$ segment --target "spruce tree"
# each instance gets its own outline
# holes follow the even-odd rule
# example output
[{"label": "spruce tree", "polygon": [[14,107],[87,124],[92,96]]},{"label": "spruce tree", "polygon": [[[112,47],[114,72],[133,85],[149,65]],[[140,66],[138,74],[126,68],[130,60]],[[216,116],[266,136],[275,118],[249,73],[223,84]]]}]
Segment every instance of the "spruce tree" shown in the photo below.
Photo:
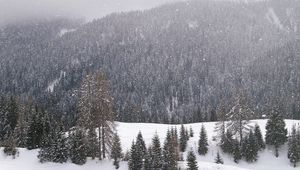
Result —
[{"label": "spruce tree", "polygon": [[99,145],[98,139],[95,129],[91,128],[93,129],[89,129],[87,135],[87,156],[93,158],[91,159],[95,159],[99,154],[99,149],[98,151]]},{"label": "spruce tree", "polygon": [[266,134],[265,138],[266,144],[271,145],[273,145],[275,149],[275,156],[277,157],[279,156],[278,149],[280,146],[284,144],[287,140],[287,129],[285,129],[285,123],[280,113],[278,108],[273,108],[269,119],[266,125]]},{"label": "spruce tree", "polygon": [[230,130],[227,130],[226,134],[222,135],[221,142],[221,148],[224,153],[228,153],[231,154],[233,153],[233,142],[234,144],[233,136]]},{"label": "spruce tree", "polygon": [[192,126],[190,126],[190,133],[189,133],[191,138],[192,137],[194,136],[194,132],[193,131]]},{"label": "spruce tree", "polygon": [[201,155],[205,155],[208,151],[208,144],[206,131],[204,126],[202,125],[200,134],[200,138],[198,142],[198,153]]},{"label": "spruce tree", "polygon": [[187,144],[187,139],[186,135],[185,128],[182,124],[181,126],[180,133],[180,140],[179,138],[180,142],[180,151],[183,152],[185,151]]},{"label": "spruce tree", "polygon": [[175,140],[170,131],[168,129],[166,139],[164,144],[163,153],[163,161],[164,159],[163,166],[162,170],[172,170],[177,169],[177,162],[178,158],[176,154],[176,148],[174,144],[175,144],[174,140]]},{"label": "spruce tree", "polygon": [[147,150],[144,160],[144,170],[152,170],[153,168],[153,166],[155,162],[153,160],[153,154],[152,149],[150,146]]},{"label": "spruce tree", "polygon": [[128,162],[129,170],[138,170],[142,169],[143,165],[143,159],[141,154],[142,153],[138,151],[136,145],[133,140],[130,152],[130,157]]},{"label": "spruce tree", "polygon": [[139,132],[137,136],[135,145],[136,147],[137,152],[139,152],[139,156],[140,154],[143,160],[144,158],[144,157],[146,154],[147,149],[145,143],[141,132]]},{"label": "spruce tree", "polygon": [[295,124],[292,129],[292,132],[290,137],[289,138],[289,143],[288,147],[289,145],[288,152],[288,157],[290,161],[293,165],[295,168],[297,165],[297,164],[300,160],[300,151],[299,138],[298,138],[295,126]]},{"label": "spruce tree", "polygon": [[218,164],[223,164],[224,163],[223,160],[220,155],[219,151],[218,150],[217,155],[215,159],[215,163]]},{"label": "spruce tree", "polygon": [[244,140],[242,148],[243,148],[243,152],[242,154],[245,158],[247,162],[253,162],[257,161],[258,153],[258,146],[256,138],[251,129],[249,135],[250,136],[248,136],[244,139],[242,140]]},{"label": "spruce tree", "polygon": [[[150,146],[152,146],[151,150],[152,154],[152,165],[151,167],[155,169],[159,169],[162,168],[163,161],[162,156],[162,151],[159,138],[157,134],[155,134],[152,140],[152,145]],[[149,151],[148,152],[149,154]]]},{"label": "spruce tree", "polygon": [[120,139],[117,133],[116,132],[113,140],[113,143],[111,151],[111,157],[113,160],[113,164],[117,170],[119,167],[119,162],[122,157],[122,151]]},{"label": "spruce tree", "polygon": [[240,145],[238,141],[236,140],[234,141],[233,150],[233,154],[234,162],[236,163],[240,162],[238,161],[241,160],[242,157],[240,149]]},{"label": "spruce tree", "polygon": [[86,163],[87,154],[86,139],[85,133],[80,129],[78,128],[76,128],[75,132],[71,133],[69,138],[70,144],[70,158],[73,164],[74,163],[80,165],[82,165]]},{"label": "spruce tree", "polygon": [[55,136],[57,136],[53,139],[56,139],[52,142],[54,142],[52,145],[54,153],[54,157],[53,162],[60,163],[62,163],[67,162],[68,158],[68,152],[69,148],[67,146],[67,139],[63,130],[63,126],[64,125],[60,124],[55,132]]},{"label": "spruce tree", "polygon": [[255,137],[256,137],[259,149],[260,150],[266,149],[265,148],[265,143],[262,136],[260,128],[258,124],[255,125],[254,133]]},{"label": "spruce tree", "polygon": [[187,160],[187,168],[188,166],[187,170],[198,170],[197,161],[196,162],[196,157],[193,151],[189,151],[188,153]]}]

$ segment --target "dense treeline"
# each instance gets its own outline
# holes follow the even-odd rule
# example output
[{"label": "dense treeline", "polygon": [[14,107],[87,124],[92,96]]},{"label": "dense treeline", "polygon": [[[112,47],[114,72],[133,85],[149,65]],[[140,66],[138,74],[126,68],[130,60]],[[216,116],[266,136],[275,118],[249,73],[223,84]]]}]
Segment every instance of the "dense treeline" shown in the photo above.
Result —
[{"label": "dense treeline", "polygon": [[[20,96],[20,100],[26,100],[30,95],[46,111],[61,118],[67,127],[75,126],[78,101],[77,91],[86,74],[100,70],[105,72],[111,85],[111,93],[115,100],[115,110],[118,120],[132,122],[151,122],[180,123],[216,120],[215,112],[221,100],[226,101],[224,105],[228,111],[234,103],[234,96],[240,89],[244,90],[249,102],[249,106],[259,117],[264,114],[265,106],[273,104],[269,101],[275,97],[279,97],[286,117],[300,119],[299,70],[299,41],[297,40],[300,14],[296,1],[291,0],[289,4],[278,1],[272,1],[249,3],[202,1],[195,1],[171,4],[150,10],[117,14],[113,14],[86,24],[82,24],[78,21],[72,21],[64,19],[9,25],[0,29],[0,91],[3,96]],[[278,27],[277,19],[282,22]]]}]

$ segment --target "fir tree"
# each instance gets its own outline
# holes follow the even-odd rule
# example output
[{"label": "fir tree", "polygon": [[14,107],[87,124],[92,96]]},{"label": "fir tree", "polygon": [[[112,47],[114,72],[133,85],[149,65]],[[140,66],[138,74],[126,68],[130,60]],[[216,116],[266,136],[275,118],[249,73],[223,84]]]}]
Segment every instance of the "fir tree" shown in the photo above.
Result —
[{"label": "fir tree", "polygon": [[192,126],[190,126],[190,133],[189,133],[191,138],[192,137],[194,136],[194,132],[193,131]]},{"label": "fir tree", "polygon": [[113,143],[111,153],[111,157],[113,160],[113,164],[117,170],[119,167],[119,162],[122,157],[122,151],[120,139],[117,133],[116,132],[113,140]]},{"label": "fir tree", "polygon": [[[154,169],[158,169],[162,168],[163,161],[162,156],[162,151],[159,138],[157,134],[155,134],[152,140],[152,145],[150,146],[152,146],[151,150],[152,154],[152,163],[151,167]],[[148,153],[149,155],[149,150]]]},{"label": "fir tree", "polygon": [[168,129],[166,139],[164,144],[163,155],[163,161],[164,159],[163,166],[162,170],[172,170],[177,169],[177,163],[178,157],[176,157],[176,148],[174,144],[175,143],[174,140],[175,140],[170,131]]},{"label": "fir tree", "polygon": [[74,163],[80,165],[82,165],[86,163],[87,152],[86,145],[86,139],[85,134],[81,129],[77,128],[76,128],[75,132],[71,134],[70,135],[70,158],[73,164]]},{"label": "fir tree", "polygon": [[222,137],[226,136],[225,135],[225,131],[226,125],[225,127],[226,115],[225,103],[223,99],[217,108],[217,114],[218,122],[215,123],[214,133],[215,131],[217,135],[215,136],[214,137],[219,144],[222,144]]},{"label": "fir tree", "polygon": [[215,163],[218,164],[223,164],[224,163],[223,160],[220,155],[219,151],[218,150],[217,155],[215,159]]},{"label": "fir tree", "polygon": [[253,133],[251,129],[249,135],[250,136],[248,136],[244,139],[242,140],[244,141],[242,146],[243,150],[242,148],[242,154],[245,158],[247,162],[255,162],[257,160],[258,152],[258,146],[257,141],[254,134]]},{"label": "fir tree", "polygon": [[300,160],[300,151],[299,138],[298,138],[295,126],[293,126],[291,136],[289,138],[289,143],[288,147],[289,145],[288,152],[288,157],[290,161],[293,165],[295,168],[297,165],[297,164]]},{"label": "fir tree", "polygon": [[222,135],[221,142],[221,148],[224,153],[227,153],[232,154],[233,152],[233,138],[232,134],[230,130],[227,130],[226,134]]},{"label": "fir tree", "polygon": [[198,153],[201,155],[205,155],[208,151],[208,144],[206,131],[204,126],[202,125],[200,134],[200,138],[198,144]]},{"label": "fir tree", "polygon": [[273,145],[275,148],[275,156],[277,157],[279,156],[278,149],[280,146],[284,144],[287,140],[287,131],[285,128],[285,123],[280,113],[278,108],[273,108],[271,114],[270,118],[267,123],[266,128],[266,136],[265,138],[266,144],[271,145]]},{"label": "fir tree", "polygon": [[233,148],[234,146],[233,150],[233,154],[234,162],[237,163],[239,162],[239,159],[240,161],[242,157],[240,149],[240,145],[238,141],[236,139],[234,142]]},{"label": "fir tree", "polygon": [[11,134],[9,138],[7,140],[5,145],[4,150],[3,150],[6,155],[11,156],[14,158],[19,154],[17,153],[19,153],[17,148],[16,147],[16,139],[14,138],[14,134]]},{"label": "fir tree", "polygon": [[95,129],[94,130],[93,128],[88,130],[87,139],[88,144],[87,145],[87,156],[93,158],[91,159],[95,159],[98,156],[99,152],[100,151],[96,148],[99,148],[99,144],[97,136]]},{"label": "fir tree", "polygon": [[180,133],[180,137],[179,142],[180,140],[180,151],[183,152],[185,151],[187,144],[187,139],[185,129],[183,125],[181,125]]},{"label": "fir tree", "polygon": [[153,154],[152,149],[150,146],[147,150],[144,160],[144,170],[152,170],[153,168],[154,163],[155,165],[155,161],[153,161]]},{"label": "fir tree", "polygon": [[258,124],[255,125],[254,133],[255,137],[256,137],[259,149],[260,150],[265,149],[265,143],[262,136],[260,128]]},{"label": "fir tree", "polygon": [[139,132],[136,139],[136,144],[135,142],[136,149],[139,154],[139,156],[140,154],[143,160],[144,158],[144,157],[146,154],[147,149],[145,143],[141,132]]},{"label": "fir tree", "polygon": [[128,162],[129,170],[140,170],[143,166],[143,159],[141,154],[142,153],[138,151],[135,143],[133,141],[132,144],[130,152],[130,157]]},{"label": "fir tree", "polygon": [[196,157],[193,151],[189,151],[188,153],[187,160],[187,168],[188,166],[187,170],[198,170],[197,161],[196,162]]},{"label": "fir tree", "polygon": [[68,155],[67,138],[65,136],[63,129],[63,125],[61,124],[60,124],[55,132],[54,143],[52,145],[54,153],[54,157],[53,162],[59,163],[63,163],[67,161],[68,159]]}]

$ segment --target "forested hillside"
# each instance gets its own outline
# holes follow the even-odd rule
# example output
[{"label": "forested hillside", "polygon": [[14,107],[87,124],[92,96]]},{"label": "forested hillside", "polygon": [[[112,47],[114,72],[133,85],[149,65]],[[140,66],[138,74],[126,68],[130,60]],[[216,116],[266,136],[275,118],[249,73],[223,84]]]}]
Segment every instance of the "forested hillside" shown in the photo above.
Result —
[{"label": "forested hillside", "polygon": [[4,102],[14,97],[20,103],[26,103],[31,98],[38,106],[64,120],[66,126],[72,126],[76,120],[78,109],[78,91],[84,77],[89,73],[93,73],[99,70],[105,74],[110,83],[110,88],[114,101],[114,110],[119,121],[138,122],[158,122],[169,123],[192,122],[216,120],[216,111],[221,102],[225,102],[226,110],[230,110],[234,103],[234,99],[238,91],[243,91],[247,99],[247,104],[256,114],[257,119],[265,114],[266,107],[274,105],[273,98],[280,102],[286,118],[300,118],[300,64],[299,41],[300,11],[299,2],[292,0],[287,2],[274,0],[249,3],[241,2],[201,1],[191,1],[165,5],[151,10],[112,14],[103,18],[87,23],[80,21],[61,19],[33,21],[29,23],[6,25],[0,29],[0,90]]}]

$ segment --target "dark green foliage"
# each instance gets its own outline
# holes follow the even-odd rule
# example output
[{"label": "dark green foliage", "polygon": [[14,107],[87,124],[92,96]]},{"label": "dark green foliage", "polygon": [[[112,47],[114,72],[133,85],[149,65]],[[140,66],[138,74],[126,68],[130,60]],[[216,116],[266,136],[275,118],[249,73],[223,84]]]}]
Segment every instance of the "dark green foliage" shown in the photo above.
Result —
[{"label": "dark green foliage", "polygon": [[197,161],[196,162],[196,157],[193,151],[189,151],[188,153],[187,160],[187,168],[188,166],[187,170],[198,170]]},{"label": "dark green foliage", "polygon": [[177,164],[178,156],[177,149],[175,143],[176,145],[176,140],[177,140],[173,134],[168,130],[164,145],[163,152],[163,170],[173,170],[177,169]]},{"label": "dark green foliage", "polygon": [[258,150],[259,150],[257,141],[255,136],[252,131],[251,129],[249,135],[250,136],[248,136],[243,139],[242,148],[242,154],[247,162],[253,162],[257,161],[258,154]]},{"label": "dark green foliage", "polygon": [[141,153],[137,148],[136,144],[133,141],[132,144],[130,152],[130,157],[128,162],[129,170],[140,170],[143,166],[143,159]]},{"label": "dark green foliage", "polygon": [[19,153],[17,148],[16,147],[16,141],[13,134],[7,139],[7,140],[6,144],[4,148],[4,150],[3,150],[6,155],[11,156],[14,158],[19,154],[17,153]]},{"label": "dark green foliage", "polygon": [[30,117],[31,117],[30,121],[29,122],[29,126],[28,130],[27,139],[26,145],[27,149],[34,149],[42,147],[42,141],[43,137],[45,137],[49,135],[50,127],[50,122],[48,113],[41,109],[39,109],[36,105],[35,109]]},{"label": "dark green foliage", "polygon": [[194,134],[192,127],[190,125],[190,134],[189,132],[191,138],[192,136],[193,138]]},{"label": "dark green foliage", "polygon": [[217,155],[215,159],[215,163],[218,164],[223,164],[224,163],[222,157],[221,158],[220,154],[218,150]]},{"label": "dark green foliage", "polygon": [[141,155],[141,156],[143,159],[146,154],[147,149],[145,143],[141,132],[139,132],[137,136],[135,145],[136,147],[137,152]]},{"label": "dark green foliage", "polygon": [[90,129],[89,131],[88,129],[87,140],[88,144],[87,147],[88,151],[87,149],[87,156],[93,158],[91,159],[95,159],[98,156],[99,152],[99,146],[98,139],[95,129]]},{"label": "dark green foliage", "polygon": [[241,150],[239,142],[236,140],[234,142],[233,154],[234,162],[236,163],[240,162],[238,161],[241,160],[242,156],[241,153],[240,149]]},{"label": "dark green foliage", "polygon": [[267,123],[266,128],[266,134],[265,138],[266,144],[271,145],[273,145],[275,148],[275,156],[277,157],[279,156],[278,149],[280,146],[284,144],[287,140],[287,130],[285,127],[285,123],[282,117],[277,108],[274,108],[271,113],[270,118]]},{"label": "dark green foliage", "polygon": [[80,165],[82,165],[86,163],[87,153],[86,141],[86,137],[84,133],[81,129],[78,128],[74,131],[76,132],[71,133],[69,138],[70,142],[70,158],[73,164],[74,163]]},{"label": "dark green foliage", "polygon": [[300,139],[299,132],[297,133],[295,126],[293,126],[291,136],[289,137],[288,146],[289,146],[288,151],[288,157],[290,161],[293,165],[295,167],[296,167],[298,162],[300,162]]},{"label": "dark green foliage", "polygon": [[180,136],[179,140],[180,142],[179,147],[180,145],[180,151],[183,152],[186,150],[187,142],[188,138],[187,140],[187,136],[185,128],[182,124],[181,126],[180,131]]},{"label": "dark green foliage", "polygon": [[200,138],[198,142],[198,153],[201,155],[205,155],[208,151],[208,144],[206,131],[204,126],[202,125],[200,134]]},{"label": "dark green foliage", "polygon": [[161,146],[159,138],[157,134],[156,133],[152,140],[152,146],[150,150],[149,148],[148,154],[150,153],[152,161],[151,161],[152,163],[151,168],[155,169],[159,169],[162,168],[163,161],[162,152]]},{"label": "dark green foliage", "polygon": [[265,143],[262,136],[260,128],[258,124],[255,125],[254,134],[255,136],[258,144],[259,150],[261,150],[265,149]]},{"label": "dark green foliage", "polygon": [[234,143],[233,136],[230,130],[227,130],[226,134],[222,135],[221,138],[221,148],[224,153],[227,153],[232,154],[233,152],[233,147],[234,149],[233,145]]},{"label": "dark green foliage", "polygon": [[111,152],[111,157],[113,160],[113,164],[117,170],[119,167],[119,162],[122,157],[122,151],[120,139],[117,133],[115,133],[113,140],[113,142]]},{"label": "dark green foliage", "polygon": [[[153,148],[149,147],[145,156],[144,163],[144,170],[152,170],[153,168],[153,164],[156,162],[154,161],[153,160],[153,154],[152,149]],[[160,168],[155,168],[158,169]]]}]

